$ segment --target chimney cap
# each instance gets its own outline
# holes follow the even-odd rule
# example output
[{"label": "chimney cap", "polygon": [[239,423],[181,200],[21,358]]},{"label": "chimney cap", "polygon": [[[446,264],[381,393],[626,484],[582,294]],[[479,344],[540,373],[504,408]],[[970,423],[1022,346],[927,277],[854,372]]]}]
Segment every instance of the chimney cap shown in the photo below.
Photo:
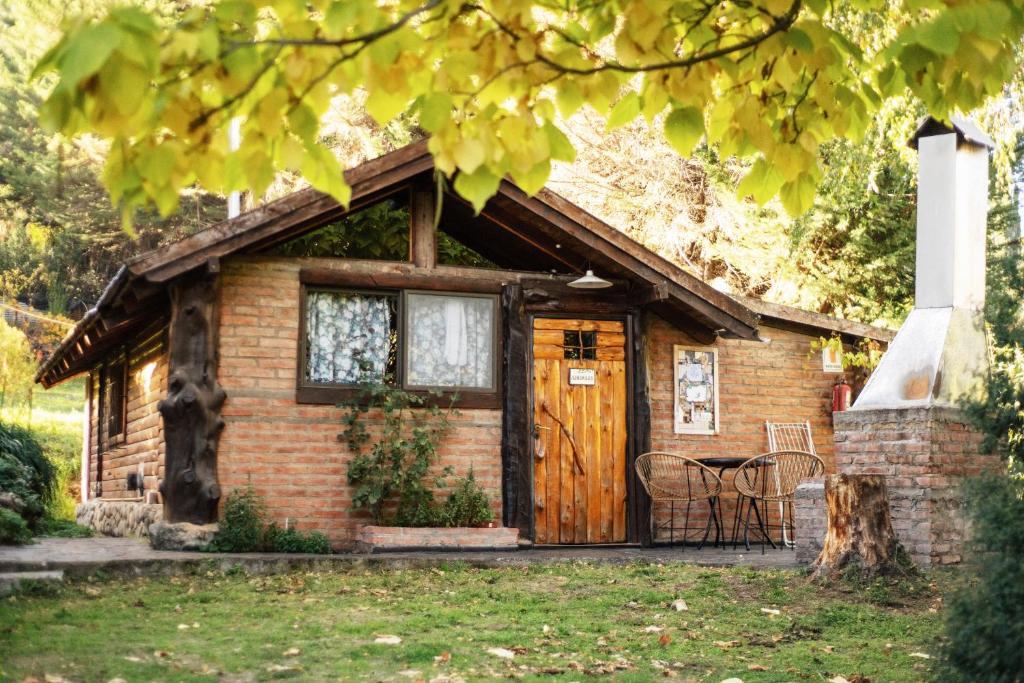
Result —
[{"label": "chimney cap", "polygon": [[923,117],[919,120],[917,129],[907,144],[914,149],[918,149],[918,142],[920,138],[953,133],[957,135],[957,146],[967,143],[991,149],[995,147],[994,143],[991,138],[980,129],[975,122],[962,116],[953,115],[949,117],[952,127],[930,116]]}]

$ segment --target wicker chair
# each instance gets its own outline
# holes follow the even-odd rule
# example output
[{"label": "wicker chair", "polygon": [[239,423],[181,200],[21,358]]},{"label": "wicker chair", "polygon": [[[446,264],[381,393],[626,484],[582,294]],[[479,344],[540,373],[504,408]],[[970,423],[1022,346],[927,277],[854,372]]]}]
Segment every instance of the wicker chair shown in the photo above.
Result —
[{"label": "wicker chair", "polygon": [[[744,506],[746,510],[744,541],[746,548],[750,549],[749,537],[751,512],[755,515],[761,537],[763,554],[766,542],[776,547],[770,533],[770,528],[793,529],[793,505],[796,489],[801,480],[824,473],[824,463],[818,456],[804,451],[776,451],[752,457],[737,469],[734,482],[738,495],[738,507],[734,525],[734,548]],[[780,507],[780,527],[769,525],[768,503],[778,503]]]},{"label": "wicker chair", "polygon": [[[696,502],[706,501],[709,512],[698,548],[702,548],[714,523],[716,531],[716,539],[725,535],[721,525],[720,495],[722,490],[722,481],[714,471],[695,460],[683,456],[661,452],[649,452],[639,456],[636,461],[636,473],[652,501],[651,518],[656,520],[655,507],[658,503],[670,503],[670,520],[654,529],[668,529],[670,543],[675,543],[674,532],[681,529],[683,546],[690,540],[688,535],[691,530],[700,530],[701,526],[689,527],[691,506]],[[675,527],[675,513],[677,504],[687,504],[683,528]]]}]

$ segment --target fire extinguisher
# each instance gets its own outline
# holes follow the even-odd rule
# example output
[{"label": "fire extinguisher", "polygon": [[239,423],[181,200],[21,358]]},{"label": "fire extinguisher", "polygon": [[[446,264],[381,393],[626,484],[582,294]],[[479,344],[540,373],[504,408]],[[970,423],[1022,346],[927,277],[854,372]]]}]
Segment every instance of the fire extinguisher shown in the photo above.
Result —
[{"label": "fire extinguisher", "polygon": [[852,390],[850,386],[846,381],[845,377],[840,377],[833,386],[832,399],[832,408],[833,412],[839,412],[847,410],[851,405]]}]

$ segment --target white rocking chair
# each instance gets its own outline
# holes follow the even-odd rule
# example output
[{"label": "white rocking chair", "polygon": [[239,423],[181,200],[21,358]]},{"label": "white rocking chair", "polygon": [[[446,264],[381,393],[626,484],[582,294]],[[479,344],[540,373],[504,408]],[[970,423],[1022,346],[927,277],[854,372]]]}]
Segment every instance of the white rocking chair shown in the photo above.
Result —
[{"label": "white rocking chair", "polygon": [[[795,423],[774,423],[766,420],[769,452],[782,451],[799,451],[817,455],[812,438],[810,421]],[[780,503],[780,513],[782,520],[782,539],[785,546],[790,547],[794,546],[794,541],[790,539],[787,533],[783,511],[783,504]]]}]

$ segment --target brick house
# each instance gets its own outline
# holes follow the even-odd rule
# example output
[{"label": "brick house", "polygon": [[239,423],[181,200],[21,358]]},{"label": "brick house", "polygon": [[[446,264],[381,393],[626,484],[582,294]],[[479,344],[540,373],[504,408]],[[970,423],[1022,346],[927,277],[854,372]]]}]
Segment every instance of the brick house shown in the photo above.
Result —
[{"label": "brick house", "polygon": [[[250,484],[265,497],[274,519],[325,532],[335,547],[349,547],[366,515],[352,510],[345,470],[350,454],[338,439],[342,402],[354,398],[358,381],[386,376],[413,393],[439,389],[446,398],[457,394],[454,430],[441,446],[441,461],[463,475],[471,465],[478,480],[490,493],[499,519],[536,543],[651,543],[650,502],[634,476],[633,459],[654,448],[696,457],[754,455],[767,450],[765,421],[810,422],[818,452],[833,470],[831,388],[838,375],[824,372],[821,355],[811,353],[811,341],[838,334],[848,345],[865,338],[887,343],[892,333],[877,328],[723,294],[548,190],[530,198],[506,181],[479,215],[452,193],[438,198],[431,156],[421,142],[356,167],[345,175],[354,192],[348,211],[318,191],[302,190],[126,263],[91,310],[43,365],[37,379],[46,387],[86,373],[88,414],[84,495],[92,499],[138,501],[144,492],[162,488],[165,519],[202,522],[216,516],[221,495]],[[604,289],[578,289],[572,283],[590,269],[612,285]]]}]

